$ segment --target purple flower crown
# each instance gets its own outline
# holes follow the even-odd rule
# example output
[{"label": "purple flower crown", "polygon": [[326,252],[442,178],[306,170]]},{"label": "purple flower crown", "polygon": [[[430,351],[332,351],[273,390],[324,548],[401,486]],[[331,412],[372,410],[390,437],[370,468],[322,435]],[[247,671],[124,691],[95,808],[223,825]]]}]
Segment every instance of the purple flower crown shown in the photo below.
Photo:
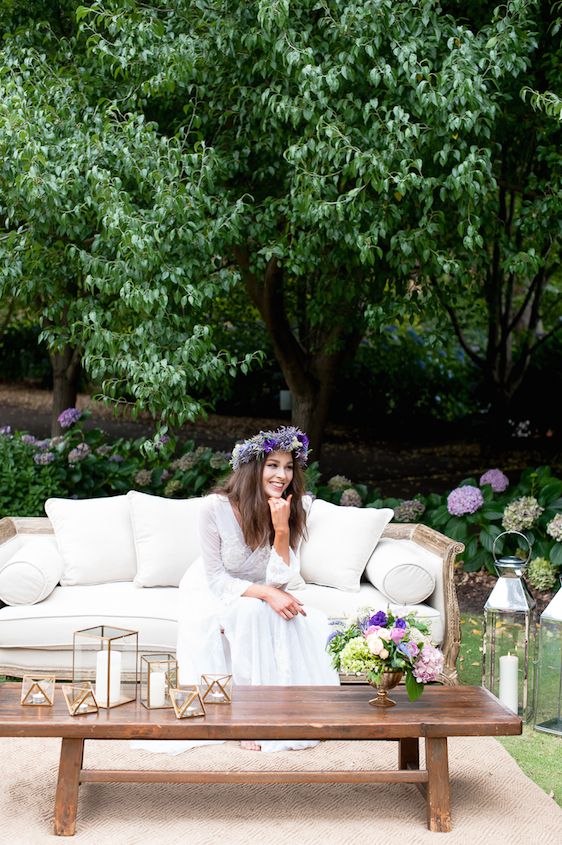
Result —
[{"label": "purple flower crown", "polygon": [[263,460],[268,453],[276,451],[291,452],[302,467],[307,465],[309,437],[294,426],[284,426],[274,431],[261,431],[256,435],[242,442],[236,444],[232,452],[230,463],[233,470],[237,470],[242,464],[249,463],[254,460],[258,461]]}]

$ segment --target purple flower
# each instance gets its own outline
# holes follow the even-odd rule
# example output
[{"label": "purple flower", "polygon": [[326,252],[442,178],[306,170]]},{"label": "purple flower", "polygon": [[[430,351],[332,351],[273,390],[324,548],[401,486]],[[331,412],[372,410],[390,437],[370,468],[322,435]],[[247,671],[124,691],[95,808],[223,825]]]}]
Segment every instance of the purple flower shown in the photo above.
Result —
[{"label": "purple flower", "polygon": [[112,462],[119,463],[123,462],[124,458],[119,454],[115,454],[110,456],[108,460]]},{"label": "purple flower", "polygon": [[48,449],[51,445],[51,438],[46,438],[48,439],[38,440],[35,442],[35,446],[37,449],[42,450]]},{"label": "purple flower", "polygon": [[340,630],[334,630],[334,631],[330,633],[327,639],[327,644],[331,642],[334,638],[342,633],[342,631]]},{"label": "purple flower", "polygon": [[393,627],[390,633],[390,637],[395,644],[398,645],[402,639],[406,636],[406,632],[405,628]]},{"label": "purple flower", "polygon": [[10,425],[6,425],[1,427],[0,428],[0,435],[10,435],[11,433],[11,427]]},{"label": "purple flower", "polygon": [[268,438],[263,441],[263,448],[265,453],[268,454],[275,450],[276,446],[276,442],[273,438]]},{"label": "purple flower", "polygon": [[61,412],[57,419],[59,423],[62,428],[69,428],[77,422],[82,417],[81,411],[74,407],[69,408]]},{"label": "purple flower", "polygon": [[169,442],[170,438],[168,435],[164,434],[165,435],[160,436],[155,442],[154,448],[158,451],[158,450],[162,449],[164,445],[168,442]]},{"label": "purple flower", "polygon": [[75,464],[79,462],[88,457],[91,451],[89,445],[86,443],[79,443],[76,447],[69,452],[68,456],[68,460],[69,464]]},{"label": "purple flower", "polygon": [[384,627],[387,625],[388,617],[383,611],[379,611],[371,617],[368,621],[369,626],[370,625]]},{"label": "purple flower", "polygon": [[46,465],[51,463],[54,461],[55,457],[54,453],[49,451],[44,451],[42,452],[37,452],[33,457],[34,462],[38,465]]},{"label": "purple flower", "polygon": [[497,468],[486,471],[480,478],[479,483],[480,487],[486,484],[490,484],[494,493],[500,493],[506,490],[509,485],[509,480],[503,472]]},{"label": "purple flower", "polygon": [[401,652],[411,659],[415,658],[419,652],[419,648],[414,641],[410,641],[406,643],[402,642],[397,646],[397,650]]},{"label": "purple flower", "polygon": [[423,646],[413,670],[413,674],[417,681],[421,683],[428,683],[436,680],[443,668],[444,660],[443,655],[440,650],[429,644]]},{"label": "purple flower", "polygon": [[26,445],[35,445],[37,441],[36,437],[32,435],[28,434],[25,434],[21,436],[21,442],[25,444]]},{"label": "purple flower", "polygon": [[406,621],[402,618],[399,618],[401,617],[395,619],[394,626],[398,628],[403,628],[404,630],[407,626],[407,625]]},{"label": "purple flower", "polygon": [[479,488],[469,485],[465,485],[455,489],[448,495],[447,502],[448,512],[454,516],[461,516],[465,514],[470,514],[475,512],[483,505],[484,501],[482,493]]}]

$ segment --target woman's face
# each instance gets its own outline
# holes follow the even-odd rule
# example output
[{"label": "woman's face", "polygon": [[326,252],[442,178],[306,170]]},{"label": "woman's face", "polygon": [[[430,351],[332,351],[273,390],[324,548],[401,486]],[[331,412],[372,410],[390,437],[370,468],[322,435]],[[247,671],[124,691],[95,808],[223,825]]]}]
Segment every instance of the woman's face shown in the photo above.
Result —
[{"label": "woman's face", "polygon": [[264,463],[262,477],[263,490],[267,498],[273,497],[277,498],[281,497],[293,479],[293,459],[292,454],[288,452],[275,451],[266,456]]}]

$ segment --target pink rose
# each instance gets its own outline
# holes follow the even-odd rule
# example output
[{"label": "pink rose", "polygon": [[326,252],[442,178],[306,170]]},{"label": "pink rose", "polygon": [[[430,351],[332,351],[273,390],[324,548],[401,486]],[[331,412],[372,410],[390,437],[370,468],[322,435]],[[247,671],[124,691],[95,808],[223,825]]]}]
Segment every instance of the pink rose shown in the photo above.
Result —
[{"label": "pink rose", "polygon": [[406,634],[406,630],[403,628],[398,628],[394,627],[390,632],[390,636],[392,640],[396,645],[403,639]]}]

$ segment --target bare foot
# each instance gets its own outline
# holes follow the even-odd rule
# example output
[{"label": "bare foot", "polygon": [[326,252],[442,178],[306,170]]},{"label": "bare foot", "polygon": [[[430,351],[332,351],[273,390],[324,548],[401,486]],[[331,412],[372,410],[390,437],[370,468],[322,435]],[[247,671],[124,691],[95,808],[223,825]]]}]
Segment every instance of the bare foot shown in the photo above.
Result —
[{"label": "bare foot", "polygon": [[240,747],[245,750],[256,751],[261,751],[261,745],[254,741],[240,741]]}]

